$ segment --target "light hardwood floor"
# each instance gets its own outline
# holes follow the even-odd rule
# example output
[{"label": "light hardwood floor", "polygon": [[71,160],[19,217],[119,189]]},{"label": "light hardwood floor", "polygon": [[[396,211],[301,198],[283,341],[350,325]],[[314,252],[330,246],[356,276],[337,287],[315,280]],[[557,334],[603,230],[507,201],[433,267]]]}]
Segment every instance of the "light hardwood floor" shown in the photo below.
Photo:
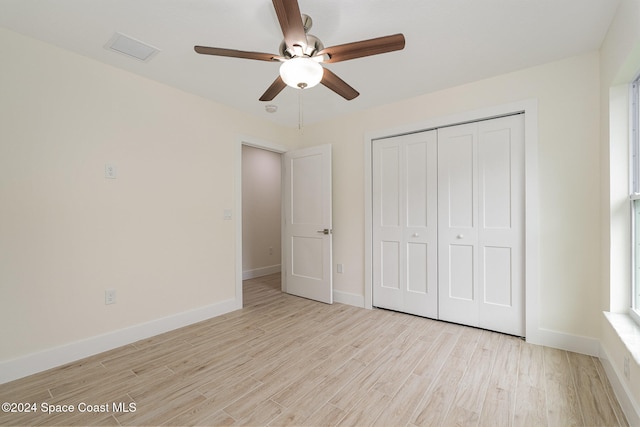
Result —
[{"label": "light hardwood floor", "polygon": [[[280,275],[273,275],[244,282],[244,309],[0,386],[0,402],[36,402],[39,412],[22,414],[0,413],[0,425],[294,425],[395,426],[450,425],[473,426],[615,426],[627,424],[597,358],[531,345],[515,337],[382,310],[366,310],[340,304],[327,305],[279,293]],[[42,414],[41,403],[77,405],[74,413]],[[78,404],[108,405],[109,412],[97,413],[79,412]],[[135,404],[135,412],[114,411],[113,403]]]}]

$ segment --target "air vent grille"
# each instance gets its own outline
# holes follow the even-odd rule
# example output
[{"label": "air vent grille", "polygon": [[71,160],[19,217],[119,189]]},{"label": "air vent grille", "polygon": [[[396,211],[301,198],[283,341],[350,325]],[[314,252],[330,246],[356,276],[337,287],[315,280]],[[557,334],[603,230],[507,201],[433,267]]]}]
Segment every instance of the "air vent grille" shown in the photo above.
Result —
[{"label": "air vent grille", "polygon": [[148,61],[156,55],[160,50],[157,48],[120,33],[115,33],[109,42],[105,46],[105,48],[109,49],[136,59],[142,61]]}]

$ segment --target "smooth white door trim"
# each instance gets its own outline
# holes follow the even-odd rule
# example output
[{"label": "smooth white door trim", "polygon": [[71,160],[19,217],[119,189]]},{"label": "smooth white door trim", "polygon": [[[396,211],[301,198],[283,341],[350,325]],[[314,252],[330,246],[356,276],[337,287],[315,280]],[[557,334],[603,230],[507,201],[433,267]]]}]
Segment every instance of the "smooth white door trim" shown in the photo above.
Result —
[{"label": "smooth white door trim", "polygon": [[542,344],[543,334],[539,327],[539,205],[538,182],[538,99],[528,99],[512,103],[446,116],[433,118],[425,121],[382,130],[365,134],[364,143],[364,177],[365,187],[364,192],[365,210],[365,308],[372,308],[372,157],[372,141],[379,139],[459,124],[524,112],[525,116],[525,236],[525,320],[527,341],[536,344]]}]

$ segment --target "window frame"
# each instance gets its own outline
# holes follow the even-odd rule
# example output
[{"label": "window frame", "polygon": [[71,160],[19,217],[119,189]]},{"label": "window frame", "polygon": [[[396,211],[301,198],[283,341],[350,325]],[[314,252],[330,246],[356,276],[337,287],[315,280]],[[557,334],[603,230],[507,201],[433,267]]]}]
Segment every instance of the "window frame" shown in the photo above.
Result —
[{"label": "window frame", "polygon": [[638,127],[640,124],[640,75],[632,81],[630,88],[630,145],[629,168],[630,174],[629,179],[630,197],[635,199],[640,198],[640,136],[638,132]]},{"label": "window frame", "polygon": [[[630,226],[631,264],[630,302],[629,315],[640,325],[640,287],[638,269],[636,264],[637,256],[637,246],[639,243],[636,238],[637,234],[636,227],[640,227],[640,223],[635,219],[637,215],[635,202],[640,200],[640,134],[639,130],[640,122],[640,74],[630,84],[629,142],[629,196]],[[640,205],[636,208],[640,211]]]},{"label": "window frame", "polygon": [[631,293],[629,313],[632,318],[640,325],[640,307],[636,304],[640,303],[637,287],[640,287],[640,283],[637,282],[638,278],[636,261],[637,255],[636,226],[640,226],[635,219],[637,215],[635,209],[634,202],[640,199],[640,195],[636,194],[632,194],[630,197],[630,212],[631,226],[630,230],[631,244],[631,282],[630,291]]}]

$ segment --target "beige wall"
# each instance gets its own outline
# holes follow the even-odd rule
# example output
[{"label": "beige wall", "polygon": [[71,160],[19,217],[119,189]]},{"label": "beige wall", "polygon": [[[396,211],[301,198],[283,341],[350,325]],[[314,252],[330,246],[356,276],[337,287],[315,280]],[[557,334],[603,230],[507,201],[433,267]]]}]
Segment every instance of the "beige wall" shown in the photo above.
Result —
[{"label": "beige wall", "polygon": [[304,145],[333,143],[334,221],[334,263],[344,263],[345,274],[334,274],[334,286],[339,291],[362,295],[364,291],[364,134],[422,122],[426,120],[533,98],[538,100],[539,138],[540,248],[540,327],[570,335],[599,338],[601,304],[600,299],[600,203],[598,190],[600,186],[599,115],[599,53],[588,53],[583,55],[422,96],[390,105],[307,127],[304,134]]},{"label": "beige wall", "polygon": [[[203,99],[13,33],[0,28],[2,63],[0,70],[0,324],[5,325],[0,348],[0,362],[235,298],[235,216],[230,222],[223,219],[224,210],[234,207],[235,146],[240,133],[290,146],[297,133],[276,126]],[[109,287],[117,290],[117,305],[104,305],[104,291]],[[116,165],[118,176],[114,181],[104,178],[105,162]]]},{"label": "beige wall", "polygon": [[281,261],[281,154],[245,145],[242,149],[242,272],[254,272],[257,276],[266,267],[279,266]]},{"label": "beige wall", "polygon": [[[628,172],[629,156],[629,84],[640,71],[640,0],[622,0],[610,29],[601,49],[601,97],[600,120],[602,124],[601,140],[602,198],[602,262],[603,266],[602,287],[602,298],[605,310],[617,313],[626,313],[630,305],[630,249],[629,232],[630,228]],[[602,317],[601,356],[619,395],[631,424],[640,422],[640,367],[637,360],[630,356],[630,352],[609,322]],[[632,348],[637,354],[637,331],[625,330],[631,336]],[[624,357],[630,358],[630,380],[624,377]]]},{"label": "beige wall", "polygon": [[603,180],[602,184],[603,210],[602,232],[605,245],[603,256],[603,282],[608,285],[603,288],[603,299],[608,303],[606,309],[619,312],[626,310],[629,306],[628,284],[630,280],[628,228],[630,222],[628,204],[628,168],[619,166],[628,164],[629,130],[628,115],[629,97],[628,84],[636,77],[640,70],[640,0],[623,0],[601,49],[601,90],[603,94],[601,105],[602,141],[601,145]]}]

